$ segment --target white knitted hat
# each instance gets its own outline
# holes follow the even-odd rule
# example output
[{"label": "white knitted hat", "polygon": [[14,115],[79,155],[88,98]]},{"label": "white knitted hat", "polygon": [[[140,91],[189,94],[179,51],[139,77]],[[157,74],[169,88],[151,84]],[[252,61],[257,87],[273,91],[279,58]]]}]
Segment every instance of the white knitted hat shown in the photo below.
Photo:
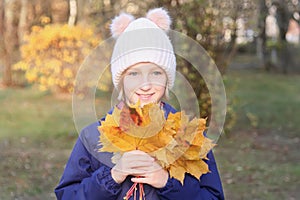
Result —
[{"label": "white knitted hat", "polygon": [[111,28],[112,37],[116,38],[116,42],[114,48],[111,59],[111,65],[112,79],[115,87],[118,88],[122,74],[126,69],[135,64],[142,62],[151,62],[161,67],[166,72],[168,79],[168,87],[172,88],[175,80],[176,66],[176,59],[174,54],[173,47],[168,36],[167,36],[166,32],[170,29],[171,21],[166,11],[161,8],[156,8],[148,12],[145,18],[140,18],[136,19],[131,15],[124,13],[118,16],[112,21]]}]

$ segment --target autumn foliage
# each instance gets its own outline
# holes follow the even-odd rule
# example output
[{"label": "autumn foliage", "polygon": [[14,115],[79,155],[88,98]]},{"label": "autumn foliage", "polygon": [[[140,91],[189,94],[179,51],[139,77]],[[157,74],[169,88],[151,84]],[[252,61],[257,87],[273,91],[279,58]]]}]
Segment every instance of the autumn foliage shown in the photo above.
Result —
[{"label": "autumn foliage", "polygon": [[[121,110],[116,107],[112,114],[108,114],[105,119],[98,128],[100,132],[100,152],[112,152],[118,155],[131,150],[140,150],[145,152],[156,158],[160,165],[170,172],[170,176],[179,180],[183,184],[185,173],[189,173],[199,179],[201,175],[209,172],[208,166],[204,161],[208,152],[212,149],[214,145],[211,140],[204,136],[203,132],[206,130],[206,119],[199,118],[190,119],[184,112],[170,113],[167,119],[165,119],[163,110],[161,110],[159,105],[155,104],[148,104],[141,108],[137,105],[130,107],[125,107]],[[115,161],[113,156],[113,162]]]},{"label": "autumn foliage", "polygon": [[92,28],[78,26],[74,26],[51,24],[53,25],[47,25],[43,27],[35,26],[32,28],[32,32],[25,38],[26,43],[21,48],[22,60],[13,66],[15,70],[21,70],[25,72],[25,76],[29,83],[36,83],[41,90],[51,90],[55,92],[65,92],[70,93],[73,89],[73,84],[78,68],[84,59],[99,42],[99,38],[96,37]]}]

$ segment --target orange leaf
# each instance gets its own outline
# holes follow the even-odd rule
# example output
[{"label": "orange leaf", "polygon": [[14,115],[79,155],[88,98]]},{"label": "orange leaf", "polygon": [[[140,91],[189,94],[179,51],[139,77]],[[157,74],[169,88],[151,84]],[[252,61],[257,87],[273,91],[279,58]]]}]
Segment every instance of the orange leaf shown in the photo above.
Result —
[{"label": "orange leaf", "polygon": [[208,166],[203,160],[199,159],[200,160],[191,160],[185,161],[185,165],[187,170],[187,173],[189,173],[195,177],[195,178],[199,179],[202,174],[205,174],[209,172],[209,170]]},{"label": "orange leaf", "polygon": [[169,169],[170,177],[173,177],[181,182],[182,186],[183,185],[186,169],[182,166],[184,165],[179,164],[176,162],[173,164],[171,164]]}]

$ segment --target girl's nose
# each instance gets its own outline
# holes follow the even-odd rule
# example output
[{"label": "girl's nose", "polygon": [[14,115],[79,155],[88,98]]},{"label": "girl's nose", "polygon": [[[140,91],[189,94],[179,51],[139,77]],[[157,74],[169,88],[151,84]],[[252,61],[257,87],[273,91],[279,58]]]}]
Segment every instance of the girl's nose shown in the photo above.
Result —
[{"label": "girl's nose", "polygon": [[147,76],[143,76],[143,79],[140,86],[140,89],[145,91],[151,89],[151,84],[152,86],[150,79],[149,81],[149,77]]},{"label": "girl's nose", "polygon": [[146,91],[150,90],[151,88],[151,83],[149,82],[146,82],[142,83],[142,84],[140,88],[141,90]]}]

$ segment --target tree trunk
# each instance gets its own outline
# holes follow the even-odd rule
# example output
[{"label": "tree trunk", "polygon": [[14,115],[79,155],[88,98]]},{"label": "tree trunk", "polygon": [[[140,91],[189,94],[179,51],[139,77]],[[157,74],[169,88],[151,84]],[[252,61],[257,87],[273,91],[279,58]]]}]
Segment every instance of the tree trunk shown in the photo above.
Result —
[{"label": "tree trunk", "polygon": [[3,84],[6,86],[10,86],[13,84],[12,75],[12,68],[14,52],[18,44],[18,40],[16,27],[14,23],[16,18],[15,14],[16,10],[15,11],[16,5],[16,0],[6,0],[5,3],[4,10],[5,8],[4,19],[4,32],[3,36],[4,40],[4,63],[3,80]]},{"label": "tree trunk", "polygon": [[68,0],[52,0],[51,3],[51,10],[52,22],[55,23],[66,23],[68,22],[69,12],[69,5]]},{"label": "tree trunk", "polygon": [[5,57],[6,51],[5,53],[4,36],[4,9],[5,11],[4,7],[5,3],[4,0],[0,0],[0,69],[2,73],[3,78],[5,73],[4,71],[5,71],[3,66],[4,64],[3,60]]},{"label": "tree trunk", "polygon": [[74,26],[76,22],[77,14],[77,1],[75,0],[69,0],[70,14],[68,22],[69,27],[70,26]]},{"label": "tree trunk", "polygon": [[20,17],[18,27],[18,32],[19,44],[22,45],[24,41],[24,36],[27,32],[28,34],[28,22],[27,18],[28,14],[28,0],[21,0],[21,4]]},{"label": "tree trunk", "polygon": [[257,53],[263,66],[267,71],[269,67],[269,65],[267,59],[267,55],[266,42],[267,38],[266,37],[266,18],[268,14],[268,9],[266,5],[265,0],[260,0],[259,5],[259,12],[258,25],[259,33],[257,41]]},{"label": "tree trunk", "polygon": [[291,13],[289,13],[288,7],[284,1],[279,1],[278,3],[274,3],[277,8],[277,10],[276,17],[279,28],[279,42],[281,43],[281,47],[279,51],[280,64],[282,69],[282,71],[284,74],[288,73],[288,69],[290,66],[291,55],[288,48],[288,44],[285,37],[288,30],[289,21],[291,17]]},{"label": "tree trunk", "polygon": [[4,1],[6,0],[0,0],[0,58],[4,57],[3,56],[4,44],[4,19],[5,21],[4,16],[5,12],[3,11],[5,11],[4,6],[5,6],[5,2]]}]

